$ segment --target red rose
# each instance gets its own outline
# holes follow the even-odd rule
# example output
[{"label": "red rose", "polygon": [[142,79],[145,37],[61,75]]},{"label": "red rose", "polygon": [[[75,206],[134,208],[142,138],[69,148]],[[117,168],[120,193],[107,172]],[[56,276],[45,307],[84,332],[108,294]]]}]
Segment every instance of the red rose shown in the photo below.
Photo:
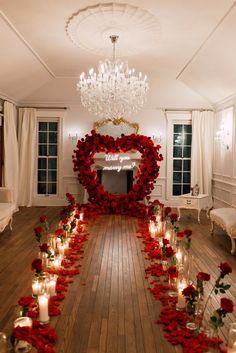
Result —
[{"label": "red rose", "polygon": [[40,246],[39,247],[41,252],[43,252],[47,253],[49,248],[49,247],[47,243],[44,243]]},{"label": "red rose", "polygon": [[203,272],[199,272],[197,276],[197,279],[201,281],[209,281],[210,279],[210,274],[205,273]]},{"label": "red rose", "polygon": [[184,232],[177,232],[177,239],[182,239],[184,236]]},{"label": "red rose", "polygon": [[165,207],[164,212],[166,216],[172,211],[171,207]]},{"label": "red rose", "polygon": [[172,213],[171,212],[170,217],[171,222],[176,222],[178,218],[178,215],[176,213]]},{"label": "red rose", "polygon": [[43,223],[47,221],[47,216],[46,215],[42,215],[42,217],[41,215],[39,219],[41,223]]},{"label": "red rose", "polygon": [[39,234],[43,232],[43,228],[40,226],[38,226],[34,228],[34,232],[37,234]]},{"label": "red rose", "polygon": [[67,225],[69,221],[69,220],[65,218],[65,219],[62,220],[62,223],[63,225]]},{"label": "red rose", "polygon": [[232,301],[233,300],[231,300],[227,298],[221,298],[221,308],[227,313],[232,313],[233,311],[234,305]]},{"label": "red rose", "polygon": [[55,235],[58,236],[62,236],[64,233],[63,229],[60,228],[55,230]]},{"label": "red rose", "polygon": [[31,265],[32,270],[35,270],[42,271],[42,260],[40,259],[37,259],[33,260],[33,261]]},{"label": "red rose", "polygon": [[176,266],[170,266],[168,269],[168,273],[171,279],[172,278],[177,278],[178,276],[178,272]]},{"label": "red rose", "polygon": [[34,303],[34,298],[27,296],[29,297],[21,297],[18,301],[18,305],[22,306],[23,307],[27,307]]},{"label": "red rose", "polygon": [[194,286],[190,285],[185,288],[184,289],[182,292],[182,293],[185,297],[189,297],[196,293],[196,290]]},{"label": "red rose", "polygon": [[169,247],[166,247],[165,253],[166,257],[170,258],[171,257],[174,255],[174,251],[172,247],[171,246],[167,246]]},{"label": "red rose", "polygon": [[186,229],[185,231],[184,229],[184,234],[186,237],[190,237],[192,234],[192,230],[188,229]]},{"label": "red rose", "polygon": [[163,245],[168,245],[169,244],[169,240],[164,238],[163,241]]},{"label": "red rose", "polygon": [[223,276],[228,274],[231,273],[232,273],[232,269],[228,263],[226,262],[222,263],[219,265],[219,267],[221,271],[221,273]]}]

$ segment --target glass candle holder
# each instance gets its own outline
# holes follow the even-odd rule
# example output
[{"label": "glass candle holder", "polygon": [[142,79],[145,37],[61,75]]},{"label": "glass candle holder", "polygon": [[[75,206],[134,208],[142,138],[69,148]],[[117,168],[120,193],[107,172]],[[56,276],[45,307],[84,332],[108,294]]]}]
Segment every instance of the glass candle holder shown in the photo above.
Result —
[{"label": "glass candle holder", "polygon": [[6,333],[0,332],[0,352],[3,353],[7,353],[8,349],[7,344],[7,338],[5,334]]},{"label": "glass candle holder", "polygon": [[40,295],[42,291],[42,282],[36,277],[35,276],[32,280],[32,295],[35,299],[38,295]]},{"label": "glass candle holder", "polygon": [[231,323],[229,327],[228,340],[228,348],[227,353],[236,353],[236,323],[232,323],[232,325]]},{"label": "glass candle holder", "polygon": [[[32,348],[32,346],[29,342],[22,340],[18,340],[16,339],[14,343],[14,352],[17,353],[23,353],[30,352]],[[14,328],[19,327],[32,327],[32,319],[28,317],[18,317],[14,322]]]}]

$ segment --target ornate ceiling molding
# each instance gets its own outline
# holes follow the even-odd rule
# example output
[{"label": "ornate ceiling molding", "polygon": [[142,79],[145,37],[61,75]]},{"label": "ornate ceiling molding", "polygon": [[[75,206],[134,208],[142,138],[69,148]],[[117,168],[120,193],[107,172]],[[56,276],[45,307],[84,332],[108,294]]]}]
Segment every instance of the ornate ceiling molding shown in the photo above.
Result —
[{"label": "ornate ceiling molding", "polygon": [[160,26],[158,21],[155,16],[146,10],[138,7],[123,3],[100,3],[79,10],[70,17],[66,24],[66,33],[75,45],[86,50],[98,55],[103,55],[111,56],[112,53],[109,36],[115,34],[119,35],[120,39],[117,48],[118,57],[134,55],[147,51],[157,45],[160,35]]}]

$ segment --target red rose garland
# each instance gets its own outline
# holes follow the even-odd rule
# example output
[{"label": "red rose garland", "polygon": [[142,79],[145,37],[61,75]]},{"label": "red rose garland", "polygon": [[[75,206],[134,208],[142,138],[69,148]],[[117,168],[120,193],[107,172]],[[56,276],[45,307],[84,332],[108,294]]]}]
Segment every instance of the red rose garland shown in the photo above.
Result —
[{"label": "red rose garland", "polygon": [[[147,207],[139,202],[151,193],[154,188],[154,183],[159,174],[159,167],[157,163],[163,159],[161,154],[159,154],[160,145],[155,146],[151,138],[146,136],[133,134],[126,136],[122,136],[115,139],[111,136],[105,135],[101,135],[92,130],[90,135],[87,135],[77,142],[77,148],[72,156],[74,165],[74,171],[78,172],[78,178],[80,182],[87,190],[89,197],[89,201],[99,213],[113,213],[126,214],[134,216],[144,216]],[[135,182],[132,186],[128,194],[122,194],[118,197],[104,190],[103,186],[100,182],[95,171],[92,166],[94,163],[94,155],[99,152],[112,153],[125,153],[130,151],[137,151],[141,153],[141,161],[139,165],[137,175],[135,178]]]}]

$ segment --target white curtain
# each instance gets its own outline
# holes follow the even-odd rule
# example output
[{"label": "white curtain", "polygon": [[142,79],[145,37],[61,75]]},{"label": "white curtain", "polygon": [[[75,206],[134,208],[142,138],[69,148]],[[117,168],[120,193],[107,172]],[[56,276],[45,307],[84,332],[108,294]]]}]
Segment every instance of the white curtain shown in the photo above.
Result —
[{"label": "white curtain", "polygon": [[14,202],[16,206],[15,210],[18,211],[18,188],[19,168],[19,164],[18,147],[16,131],[16,107],[12,103],[5,101],[4,104],[4,168],[3,175],[4,183],[6,187],[12,190],[13,203]]},{"label": "white curtain", "polygon": [[18,132],[19,154],[19,206],[25,206],[29,207],[32,205],[34,190],[34,177],[36,154],[36,110],[33,108],[19,108],[19,125]]},{"label": "white curtain", "polygon": [[210,196],[212,195],[212,181],[213,157],[214,135],[214,113],[211,111],[192,111],[192,144],[191,167],[191,185],[199,184],[200,189],[200,193],[207,194]]}]

